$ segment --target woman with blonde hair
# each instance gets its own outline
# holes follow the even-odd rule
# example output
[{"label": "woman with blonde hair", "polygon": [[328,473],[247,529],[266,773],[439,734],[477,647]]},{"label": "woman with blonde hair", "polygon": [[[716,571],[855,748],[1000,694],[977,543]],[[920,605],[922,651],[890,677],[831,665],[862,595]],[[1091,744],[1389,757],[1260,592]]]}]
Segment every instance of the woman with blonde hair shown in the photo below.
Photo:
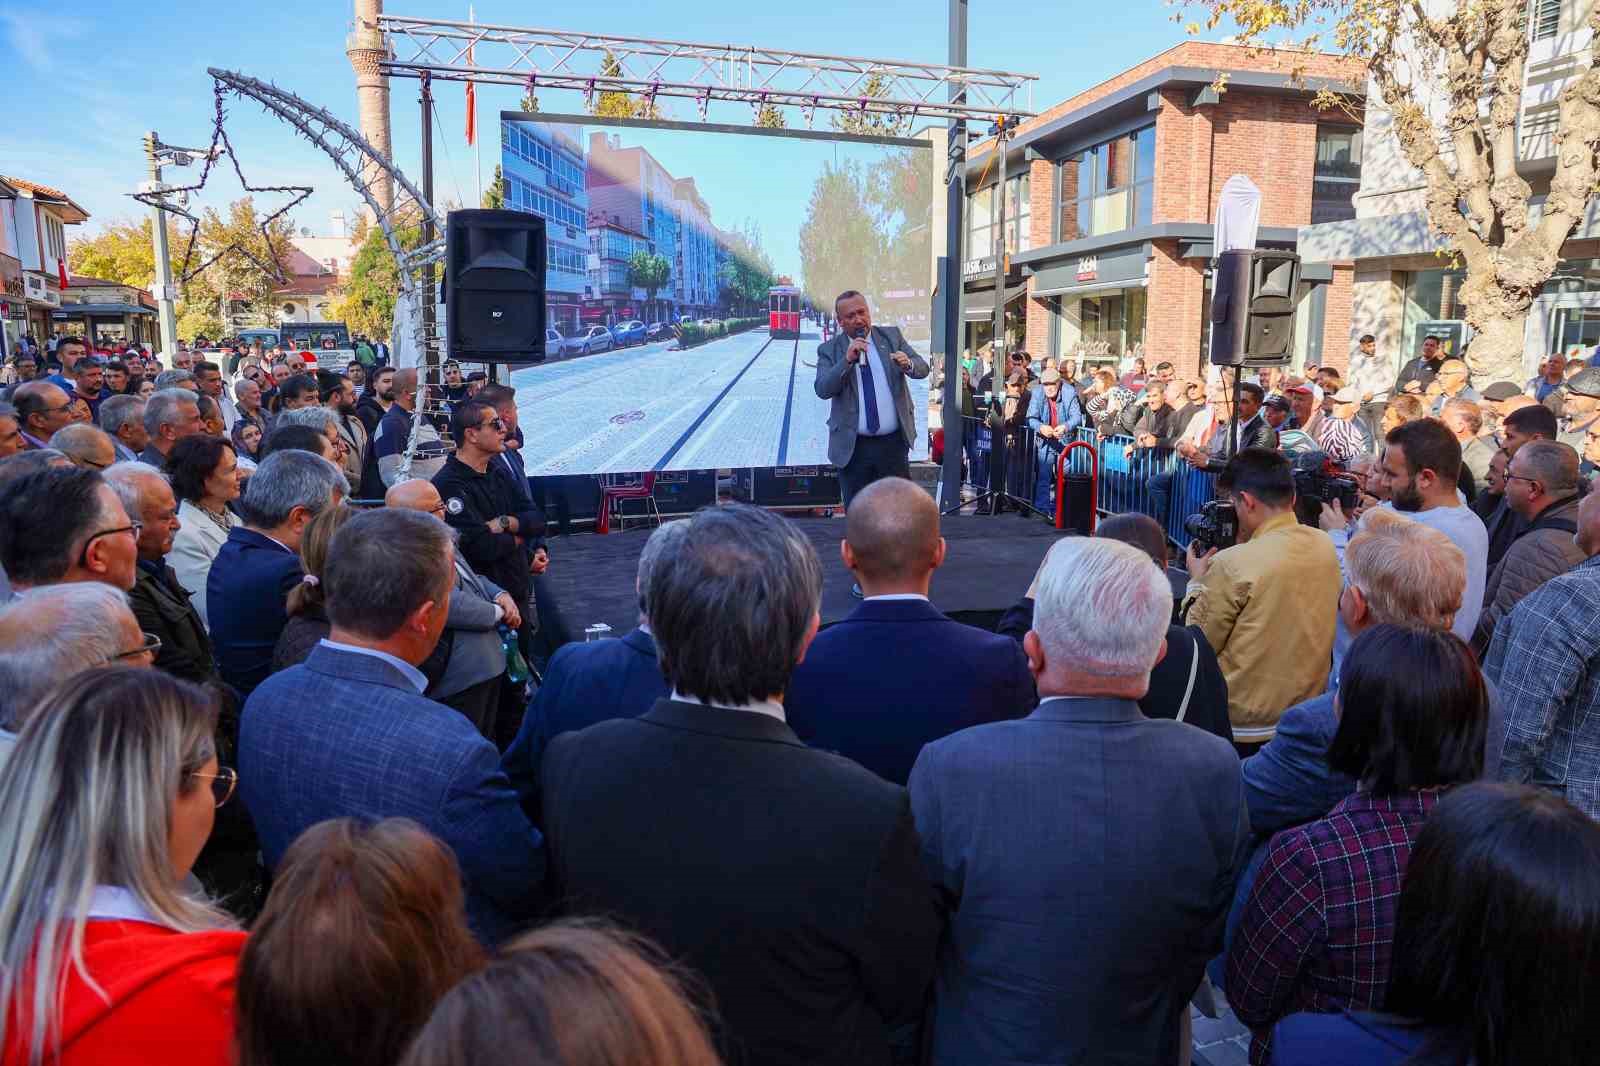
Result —
[{"label": "woman with blonde hair", "polygon": [[90,670],[63,683],[35,710],[0,773],[0,1002],[0,1059],[9,1064],[156,1066],[181,1061],[188,1066],[227,1066],[231,1061],[233,980],[245,936],[220,909],[185,892],[183,883],[212,829],[217,808],[232,795],[237,775],[216,763],[216,703],[206,691],[157,671],[113,666]]},{"label": "woman with blonde hair", "polygon": [[307,525],[300,546],[303,575],[300,583],[289,591],[286,602],[288,622],[274,649],[272,669],[274,673],[304,661],[323,638],[331,632],[331,623],[325,611],[325,593],[321,585],[330,547],[335,534],[359,512],[350,507],[338,506],[325,509]]},{"label": "woman with blonde hair", "polygon": [[294,1066],[305,1063],[338,1063],[342,1066],[392,1066],[446,992],[482,964],[482,952],[466,924],[463,886],[451,849],[413,822],[395,817],[368,826],[348,818],[324,821],[305,831],[285,852],[269,898],[240,960],[238,982],[238,1066]]},{"label": "woman with blonde hair", "polygon": [[505,945],[499,958],[444,996],[400,1066],[489,1066],[500,1063],[537,1062],[544,1066],[715,1066],[721,1063],[685,982],[671,972],[662,953],[646,940],[599,924],[560,922],[526,934]]}]

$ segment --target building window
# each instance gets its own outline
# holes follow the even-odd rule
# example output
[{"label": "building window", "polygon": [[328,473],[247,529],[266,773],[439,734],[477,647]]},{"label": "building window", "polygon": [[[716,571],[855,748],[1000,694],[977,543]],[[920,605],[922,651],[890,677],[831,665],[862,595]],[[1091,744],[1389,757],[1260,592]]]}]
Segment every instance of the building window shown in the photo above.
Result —
[{"label": "building window", "polygon": [[[996,195],[997,185],[992,184],[968,196],[967,216],[968,224],[966,258],[975,259],[995,255],[995,237],[998,214]],[[1005,216],[1006,252],[1013,255],[1030,249],[1031,191],[1031,176],[1026,172],[1007,179],[1006,188]]]},{"label": "building window", "polygon": [[1058,240],[1069,241],[1151,224],[1153,213],[1153,186],[1155,171],[1155,127],[1149,126],[1072,155],[1060,163],[1057,170]]},{"label": "building window", "polygon": [[1532,0],[1530,7],[1529,20],[1531,31],[1531,39],[1535,41],[1556,37],[1560,27],[1561,0]]},{"label": "building window", "polygon": [[1124,358],[1142,355],[1147,309],[1147,290],[1141,286],[1082,297],[1064,296],[1055,301],[1051,348],[1058,357],[1076,359],[1080,368],[1117,362]]},{"label": "building window", "polygon": [[1313,185],[1312,224],[1353,219],[1356,215],[1353,198],[1360,185],[1362,149],[1362,132],[1359,127],[1337,126],[1318,126]]}]

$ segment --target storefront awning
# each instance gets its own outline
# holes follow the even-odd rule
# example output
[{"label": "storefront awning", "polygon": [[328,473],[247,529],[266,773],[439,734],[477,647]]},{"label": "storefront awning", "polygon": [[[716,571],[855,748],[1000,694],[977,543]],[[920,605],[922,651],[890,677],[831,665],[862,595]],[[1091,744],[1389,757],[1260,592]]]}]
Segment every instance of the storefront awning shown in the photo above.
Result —
[{"label": "storefront awning", "polygon": [[[963,304],[963,320],[970,322],[992,320],[995,312],[993,289],[965,293]],[[1009,304],[1023,295],[1026,290],[1025,282],[1005,288],[1005,303]]]},{"label": "storefront awning", "polygon": [[1148,287],[1148,278],[1135,278],[1130,280],[1064,284],[1048,287],[1036,287],[1032,294],[1035,298],[1064,295],[1076,296],[1089,295],[1103,292]]},{"label": "storefront awning", "polygon": [[72,303],[63,305],[60,309],[55,311],[52,317],[56,319],[65,319],[89,316],[156,315],[155,310],[137,305],[122,303]]}]

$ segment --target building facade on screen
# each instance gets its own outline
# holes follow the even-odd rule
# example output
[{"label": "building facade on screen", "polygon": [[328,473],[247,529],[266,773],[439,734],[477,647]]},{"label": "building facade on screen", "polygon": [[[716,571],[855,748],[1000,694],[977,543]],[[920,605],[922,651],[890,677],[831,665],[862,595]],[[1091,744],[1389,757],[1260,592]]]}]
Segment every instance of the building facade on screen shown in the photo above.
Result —
[{"label": "building facade on screen", "polygon": [[[1376,85],[1369,87],[1362,144],[1368,165],[1361,170],[1354,212],[1337,221],[1318,219],[1300,232],[1301,255],[1316,267],[1331,270],[1349,313],[1342,349],[1350,350],[1359,336],[1370,332],[1378,339],[1377,351],[1396,367],[1417,354],[1429,332],[1444,335],[1446,347],[1458,352],[1467,338],[1464,310],[1457,298],[1466,273],[1439,257],[1447,244],[1428,225],[1425,186],[1422,175],[1406,159]],[[1529,50],[1518,124],[1518,172],[1531,186],[1530,213],[1537,217],[1549,188],[1555,164],[1560,95],[1570,82],[1587,70],[1592,38],[1587,0],[1539,0],[1529,8]],[[1534,376],[1541,360],[1553,353],[1588,356],[1600,340],[1600,201],[1592,200],[1587,214],[1567,240],[1555,273],[1535,298],[1526,321],[1523,354],[1525,376]],[[1442,93],[1426,103],[1442,129],[1447,104]]]},{"label": "building facade on screen", "polygon": [[[1026,119],[1008,143],[1004,237],[1006,326],[1010,348],[1113,367],[1136,356],[1173,362],[1182,373],[1195,374],[1207,357],[1212,240],[1218,196],[1228,177],[1244,173],[1262,192],[1258,246],[1295,249],[1301,226],[1354,217],[1353,195],[1361,183],[1361,123],[1344,110],[1320,111],[1311,105],[1315,88],[1339,90],[1359,117],[1366,76],[1360,64],[1335,55],[1277,56],[1242,47],[1188,41]],[[975,352],[993,341],[995,254],[1003,246],[997,224],[997,170],[991,141],[969,153],[964,264],[966,350]],[[1349,345],[1349,275],[1325,263],[1304,272],[1308,289],[1297,320],[1295,362],[1346,364]],[[1296,85],[1290,67],[1303,64],[1305,83]],[[1226,77],[1225,93],[1211,88],[1219,73]]]},{"label": "building facade on screen", "polygon": [[569,334],[578,330],[588,292],[589,266],[589,199],[583,148],[568,132],[559,127],[534,123],[502,123],[502,149],[506,208],[533,213],[546,220],[548,325]]}]

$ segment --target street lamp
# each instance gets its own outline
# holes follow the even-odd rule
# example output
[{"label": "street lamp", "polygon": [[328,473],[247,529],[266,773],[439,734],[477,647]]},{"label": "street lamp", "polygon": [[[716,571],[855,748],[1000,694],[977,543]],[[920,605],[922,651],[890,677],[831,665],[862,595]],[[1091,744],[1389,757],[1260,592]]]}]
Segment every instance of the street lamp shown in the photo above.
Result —
[{"label": "street lamp", "polygon": [[[152,205],[152,230],[161,348],[163,355],[176,351],[177,343],[175,313],[176,287],[172,282],[170,256],[164,211],[161,207]],[[217,150],[182,148],[162,143],[155,131],[150,131],[142,139],[149,169],[149,180],[139,185],[140,194],[161,193],[173,191],[162,182],[162,166],[167,165],[185,167],[192,165],[197,158],[205,159],[221,153]],[[187,206],[187,193],[179,193],[178,206]]]}]

